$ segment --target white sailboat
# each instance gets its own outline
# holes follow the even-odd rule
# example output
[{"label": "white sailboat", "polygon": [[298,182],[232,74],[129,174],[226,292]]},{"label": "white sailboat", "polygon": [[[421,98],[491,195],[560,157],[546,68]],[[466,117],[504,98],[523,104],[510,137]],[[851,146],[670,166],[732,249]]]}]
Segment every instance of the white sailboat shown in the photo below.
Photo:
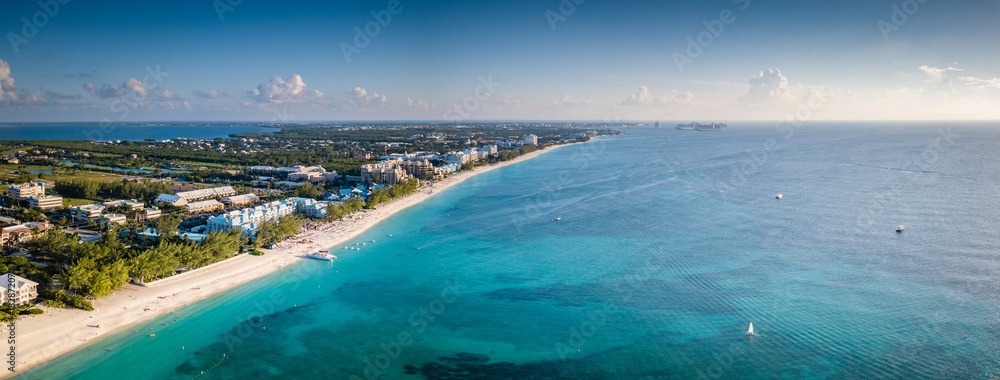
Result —
[{"label": "white sailboat", "polygon": [[752,322],[749,324],[749,328],[746,334],[751,336],[756,335],[755,334]]}]

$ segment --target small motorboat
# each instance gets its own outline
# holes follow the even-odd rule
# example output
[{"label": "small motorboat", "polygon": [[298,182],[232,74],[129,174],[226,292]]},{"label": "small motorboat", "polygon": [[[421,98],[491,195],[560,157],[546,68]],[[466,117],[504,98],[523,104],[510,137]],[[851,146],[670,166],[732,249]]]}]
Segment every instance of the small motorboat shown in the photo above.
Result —
[{"label": "small motorboat", "polygon": [[561,217],[556,217],[552,220],[556,221],[560,221],[561,219]]},{"label": "small motorboat", "polygon": [[905,230],[905,226],[901,225],[900,225],[896,227],[896,232],[899,233],[903,232]]},{"label": "small motorboat", "polygon": [[320,260],[329,261],[336,259],[336,256],[335,256],[331,254],[327,251],[320,251],[307,255],[307,257]]},{"label": "small motorboat", "polygon": [[776,199],[782,199],[783,197],[783,195],[781,194],[777,194],[776,197]]}]

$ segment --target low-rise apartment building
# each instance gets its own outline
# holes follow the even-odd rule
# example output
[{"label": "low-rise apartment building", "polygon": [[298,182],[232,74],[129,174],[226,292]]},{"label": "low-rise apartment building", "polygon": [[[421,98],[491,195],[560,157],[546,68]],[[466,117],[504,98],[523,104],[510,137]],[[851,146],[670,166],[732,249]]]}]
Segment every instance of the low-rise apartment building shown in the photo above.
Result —
[{"label": "low-rise apartment building", "polygon": [[60,196],[46,196],[33,196],[29,198],[29,206],[34,209],[44,210],[58,208],[63,206],[63,198]]},{"label": "low-rise apartment building", "polygon": [[241,195],[237,195],[228,197],[222,199],[222,203],[228,206],[236,206],[256,203],[260,199],[254,194],[245,194]]},{"label": "low-rise apartment building", "polygon": [[38,295],[37,290],[38,283],[19,276],[12,273],[5,273],[0,279],[5,285],[3,290],[0,294],[0,304],[5,303],[10,303],[16,305],[23,305],[35,301]]},{"label": "low-rise apartment building", "polygon": [[207,212],[224,209],[225,205],[213,199],[214,200],[209,200],[189,203],[185,207],[189,213],[203,212]]},{"label": "low-rise apartment building", "polygon": [[46,223],[30,222],[22,224],[6,227],[0,229],[0,245],[5,244],[8,242],[22,242],[26,241],[50,228],[50,224]]},{"label": "low-rise apartment building", "polygon": [[74,220],[78,222],[82,222],[90,220],[97,220],[103,213],[105,208],[101,205],[97,204],[92,204],[88,205],[78,206],[71,209],[71,214]]},{"label": "low-rise apartment building", "polygon": [[127,222],[127,216],[123,214],[104,214],[99,217],[101,223],[108,224],[123,224]]},{"label": "low-rise apartment building", "polygon": [[158,218],[162,215],[162,211],[157,207],[154,206],[144,210],[144,215],[146,220],[150,220],[153,219]]},{"label": "low-rise apartment building", "polygon": [[36,183],[30,183],[19,185],[9,186],[9,195],[11,199],[26,200],[33,196],[44,196],[45,192],[45,184],[40,182]]},{"label": "low-rise apartment building", "polygon": [[218,198],[236,195],[236,191],[230,186],[224,186],[220,187],[181,192],[176,193],[175,195],[188,201],[188,202],[211,198]]}]

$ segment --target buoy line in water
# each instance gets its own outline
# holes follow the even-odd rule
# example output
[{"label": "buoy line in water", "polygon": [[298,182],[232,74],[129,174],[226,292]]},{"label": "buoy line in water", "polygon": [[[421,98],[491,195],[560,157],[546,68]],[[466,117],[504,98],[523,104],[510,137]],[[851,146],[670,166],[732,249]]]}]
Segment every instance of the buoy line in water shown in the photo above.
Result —
[{"label": "buoy line in water", "polygon": [[222,362],[229,358],[226,354],[223,354],[223,358],[217,363],[207,370],[201,371],[201,373],[193,377],[192,378],[192,379],[196,379],[207,373],[212,371],[222,364]]}]

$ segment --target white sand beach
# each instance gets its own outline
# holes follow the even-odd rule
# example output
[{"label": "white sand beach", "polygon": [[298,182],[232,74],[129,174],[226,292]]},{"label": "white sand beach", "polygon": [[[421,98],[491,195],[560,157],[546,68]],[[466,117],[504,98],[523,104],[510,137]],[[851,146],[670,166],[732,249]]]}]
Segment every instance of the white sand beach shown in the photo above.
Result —
[{"label": "white sand beach", "polygon": [[[342,244],[389,217],[475,175],[533,158],[565,145],[559,145],[527,154],[510,161],[480,167],[471,171],[459,173],[419,189],[415,193],[379,206],[376,210],[361,211],[334,223],[323,223],[317,228],[286,240],[273,249],[266,249],[263,256],[243,255],[152,283],[145,287],[129,284],[110,295],[94,301],[95,311],[85,311],[71,308],[55,309],[43,307],[45,314],[19,320],[16,325],[17,341],[16,366],[17,372],[4,371],[0,378],[9,377],[77,349],[111,334],[128,329],[133,325],[156,317],[274,272],[283,267],[303,260],[308,253]],[[5,325],[3,334],[7,335],[8,330]]]}]

